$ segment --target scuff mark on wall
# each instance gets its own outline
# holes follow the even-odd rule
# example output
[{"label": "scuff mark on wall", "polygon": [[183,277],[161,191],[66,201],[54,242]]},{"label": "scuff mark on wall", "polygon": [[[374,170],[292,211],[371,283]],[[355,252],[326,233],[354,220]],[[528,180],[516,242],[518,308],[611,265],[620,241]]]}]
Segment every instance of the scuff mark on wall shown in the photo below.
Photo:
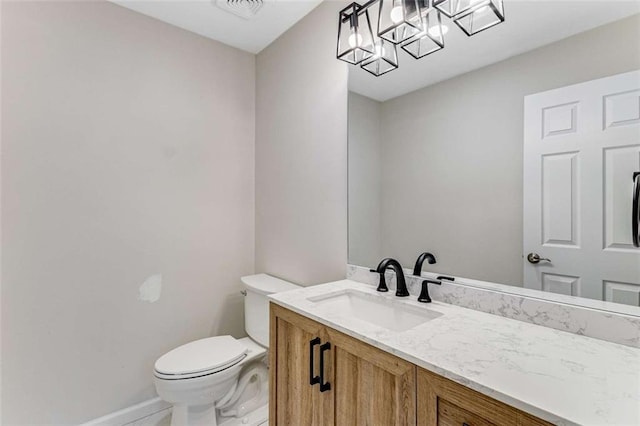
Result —
[{"label": "scuff mark on wall", "polygon": [[144,283],[140,286],[138,300],[153,303],[159,300],[161,295],[162,287],[162,274],[155,274],[146,279]]}]

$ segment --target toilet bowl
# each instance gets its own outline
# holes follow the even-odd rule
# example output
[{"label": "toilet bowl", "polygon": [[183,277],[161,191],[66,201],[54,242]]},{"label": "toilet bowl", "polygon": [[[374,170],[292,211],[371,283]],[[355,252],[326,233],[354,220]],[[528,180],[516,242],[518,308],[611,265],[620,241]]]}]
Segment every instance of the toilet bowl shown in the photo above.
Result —
[{"label": "toilet bowl", "polygon": [[171,426],[207,426],[266,425],[268,418],[268,380],[267,359],[269,311],[267,295],[300,287],[294,284],[263,274],[241,278],[245,288],[245,328],[250,337],[236,339],[231,336],[215,336],[191,342],[170,351],[157,360],[154,367],[154,382],[159,397],[173,405]]}]

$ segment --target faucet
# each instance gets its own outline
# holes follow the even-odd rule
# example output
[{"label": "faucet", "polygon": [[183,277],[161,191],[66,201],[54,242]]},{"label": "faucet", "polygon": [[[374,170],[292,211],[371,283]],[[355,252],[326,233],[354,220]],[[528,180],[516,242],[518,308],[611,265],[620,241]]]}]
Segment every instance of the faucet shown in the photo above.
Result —
[{"label": "faucet", "polygon": [[424,260],[427,260],[429,264],[435,264],[436,260],[434,255],[428,252],[423,252],[418,258],[415,264],[413,275],[416,276],[420,277]]},{"label": "faucet", "polygon": [[397,260],[390,258],[386,258],[381,261],[376,269],[370,271],[380,273],[380,282],[377,291],[383,292],[387,292],[388,290],[384,276],[387,269],[389,268],[393,269],[396,275],[397,288],[396,295],[398,297],[405,297],[409,296],[402,267]]}]

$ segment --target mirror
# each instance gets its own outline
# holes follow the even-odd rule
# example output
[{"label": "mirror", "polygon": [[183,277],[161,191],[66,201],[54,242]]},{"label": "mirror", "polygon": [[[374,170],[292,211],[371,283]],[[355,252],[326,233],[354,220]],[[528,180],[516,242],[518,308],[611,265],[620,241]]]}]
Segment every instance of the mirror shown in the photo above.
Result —
[{"label": "mirror", "polygon": [[602,1],[504,1],[505,22],[469,38],[454,25],[448,25],[445,48],[417,60],[398,49],[398,68],[377,78],[356,65],[349,65],[349,263],[374,268],[382,258],[392,257],[411,270],[420,252],[433,252],[438,263],[424,265],[423,271],[480,281],[504,284],[505,291],[525,288],[577,298],[609,302],[598,306],[640,315],[640,250],[632,244],[633,175],[640,170],[640,9],[638,2]]}]

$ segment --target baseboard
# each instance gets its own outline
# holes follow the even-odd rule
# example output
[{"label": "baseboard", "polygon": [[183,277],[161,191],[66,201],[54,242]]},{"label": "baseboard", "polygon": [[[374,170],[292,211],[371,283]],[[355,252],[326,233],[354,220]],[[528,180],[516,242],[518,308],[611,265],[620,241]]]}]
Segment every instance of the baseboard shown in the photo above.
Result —
[{"label": "baseboard", "polygon": [[80,426],[123,426],[133,422],[152,415],[160,411],[170,408],[172,405],[157,397],[152,399],[98,418],[85,423]]}]

